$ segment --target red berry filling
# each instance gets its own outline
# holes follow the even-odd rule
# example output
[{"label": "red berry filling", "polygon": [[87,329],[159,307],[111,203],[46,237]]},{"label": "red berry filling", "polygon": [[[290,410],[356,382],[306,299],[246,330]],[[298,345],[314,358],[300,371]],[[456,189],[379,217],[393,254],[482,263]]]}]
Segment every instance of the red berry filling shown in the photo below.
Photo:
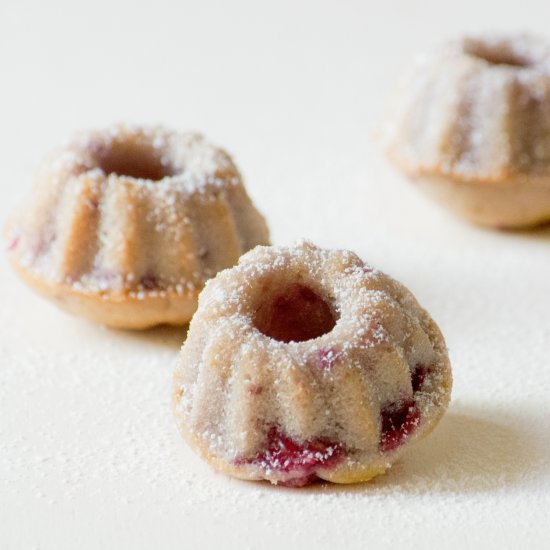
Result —
[{"label": "red berry filling", "polygon": [[97,210],[99,207],[99,203],[98,199],[94,197],[95,198],[89,198],[87,201],[87,203],[90,209],[95,210]]},{"label": "red berry filling", "polygon": [[272,427],[268,433],[266,449],[258,452],[254,458],[241,458],[236,461],[236,465],[251,464],[259,466],[267,472],[272,471],[285,474],[280,484],[295,487],[301,487],[312,483],[318,479],[316,472],[319,468],[330,468],[339,462],[344,457],[344,446],[340,443],[334,443],[324,438],[317,438],[301,444],[297,443],[287,436],[280,433],[277,427]]},{"label": "red berry filling", "polygon": [[20,239],[19,236],[16,236],[9,242],[7,250],[11,252],[12,251],[13,251],[17,248]]},{"label": "red berry filling", "polygon": [[298,283],[290,286],[283,292],[272,297],[262,304],[256,313],[255,322],[257,328],[266,335],[276,340],[284,342],[300,342],[316,338],[331,331],[336,324],[336,320],[328,304],[315,292],[311,288]]},{"label": "red berry filling", "polygon": [[421,364],[417,364],[414,369],[411,375],[411,381],[414,394],[415,393],[421,390],[427,376],[430,372],[429,368]]},{"label": "red berry filling", "polygon": [[413,399],[405,399],[400,402],[391,404],[385,407],[381,411],[381,427],[380,450],[384,452],[393,451],[403,444],[404,440],[413,433],[418,425],[420,418],[420,413]]},{"label": "red berry filling", "polygon": [[159,283],[158,279],[155,275],[149,274],[144,274],[140,279],[140,285],[146,290],[153,290],[159,287]]},{"label": "red berry filling", "polygon": [[33,251],[35,260],[36,259],[45,254],[49,251],[52,245],[56,238],[56,234],[54,234],[47,237],[41,236],[38,241],[35,245]]},{"label": "red berry filling", "polygon": [[[383,408],[381,412],[381,428],[380,449],[384,452],[388,452],[396,449],[403,444],[404,440],[413,433],[419,423],[421,414],[413,398],[407,398],[397,403],[393,403]],[[422,390],[424,384],[427,377],[431,372],[431,369],[422,364],[417,364],[411,374],[411,382],[413,391],[413,395]]]},{"label": "red berry filling", "polygon": [[318,366],[323,370],[330,371],[336,363],[338,357],[336,351],[332,348],[327,349],[322,349],[317,352]]},{"label": "red berry filling", "polygon": [[108,269],[95,269],[94,272],[94,278],[100,281],[109,282],[113,282],[117,280],[120,276],[113,271]]}]

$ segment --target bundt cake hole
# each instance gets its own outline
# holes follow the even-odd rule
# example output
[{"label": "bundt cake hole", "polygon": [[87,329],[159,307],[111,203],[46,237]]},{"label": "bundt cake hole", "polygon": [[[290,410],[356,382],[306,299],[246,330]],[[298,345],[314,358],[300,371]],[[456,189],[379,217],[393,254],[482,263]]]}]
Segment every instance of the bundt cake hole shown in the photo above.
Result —
[{"label": "bundt cake hole", "polygon": [[337,319],[331,307],[319,294],[309,287],[300,283],[294,283],[281,290],[279,289],[271,295],[261,304],[256,313],[254,322],[257,329],[264,334],[275,340],[285,342],[300,342],[310,340],[321,336],[331,331],[335,326]]},{"label": "bundt cake hole", "polygon": [[504,65],[522,68],[527,67],[531,64],[528,59],[511,50],[502,48],[476,41],[472,41],[465,45],[465,53],[477,58],[483,60],[492,65]]},{"label": "bundt cake hole", "polygon": [[132,142],[115,142],[109,147],[100,152],[97,160],[99,166],[106,175],[113,174],[147,180],[158,181],[173,174],[170,167],[164,165],[158,152],[150,145]]}]

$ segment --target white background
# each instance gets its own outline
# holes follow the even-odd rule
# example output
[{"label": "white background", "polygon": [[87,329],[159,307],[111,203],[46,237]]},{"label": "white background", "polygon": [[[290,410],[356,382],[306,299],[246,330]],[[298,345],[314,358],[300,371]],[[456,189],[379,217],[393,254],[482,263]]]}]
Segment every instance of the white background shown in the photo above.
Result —
[{"label": "white background", "polygon": [[164,328],[142,333],[115,332],[67,316],[36,297],[14,277],[3,258],[0,264],[0,549],[48,549],[303,548],[548,548],[550,543],[550,230],[508,235],[477,229],[456,220],[423,198],[384,162],[372,137],[388,94],[412,53],[442,38],[469,30],[527,30],[547,34],[550,11],[548,0],[494,1],[238,1],[77,2],[0,0],[0,216],[2,220],[29,189],[32,169],[44,152],[81,128],[97,128],[118,121],[167,124],[181,130],[198,129],[232,152],[246,179],[250,193],[271,224],[273,241],[280,244],[305,236],[322,245],[350,248],[408,285],[440,324],[449,344],[455,377],[453,403],[437,430],[385,476],[356,487],[322,487],[299,491],[227,479],[204,465],[181,441],[173,424],[169,402],[172,371],[185,330]]}]

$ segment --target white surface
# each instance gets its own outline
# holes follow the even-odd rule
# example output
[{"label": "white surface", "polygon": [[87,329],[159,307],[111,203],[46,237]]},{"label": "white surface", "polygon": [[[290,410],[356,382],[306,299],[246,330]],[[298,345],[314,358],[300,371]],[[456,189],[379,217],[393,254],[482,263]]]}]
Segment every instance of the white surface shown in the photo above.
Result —
[{"label": "white surface", "polygon": [[67,316],[34,296],[12,275],[3,259],[0,268],[0,549],[248,548],[466,548],[548,548],[550,537],[550,358],[550,230],[529,234],[500,234],[479,230],[456,221],[421,197],[384,163],[370,138],[385,98],[411,53],[448,34],[479,29],[546,30],[550,14],[548,0],[513,2],[394,1],[154,2],[154,8],[105,0],[87,3],[2,0],[0,4],[0,148],[3,152],[0,186],[0,215],[2,219],[28,189],[32,167],[46,150],[79,128],[98,127],[116,121],[168,123],[179,129],[199,129],[231,151],[246,177],[249,191],[268,218],[274,242],[285,243],[304,236],[324,245],[350,248],[408,285],[440,324],[449,344],[455,375],[454,397],[450,410],[432,437],[420,444],[387,475],[365,485],[296,491],[234,481],[213,472],[185,447],[174,428],[169,403],[171,373],[184,330],[159,329],[142,334],[110,331]]}]

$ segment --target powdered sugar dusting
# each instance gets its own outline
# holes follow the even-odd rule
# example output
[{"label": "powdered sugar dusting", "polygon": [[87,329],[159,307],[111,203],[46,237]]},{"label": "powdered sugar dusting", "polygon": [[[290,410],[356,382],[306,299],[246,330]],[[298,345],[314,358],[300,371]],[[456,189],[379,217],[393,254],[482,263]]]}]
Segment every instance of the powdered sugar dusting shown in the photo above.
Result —
[{"label": "powdered sugar dusting", "polygon": [[[315,544],[323,547],[325,540],[367,540],[374,528],[380,534],[398,523],[406,532],[390,530],[392,543],[403,542],[420,529],[427,514],[435,524],[445,526],[465,523],[482,531],[498,510],[510,509],[525,515],[530,507],[539,515],[548,490],[548,457],[541,445],[550,443],[547,436],[548,405],[542,399],[540,384],[524,373],[521,393],[517,386],[501,385],[489,404],[485,398],[491,373],[475,368],[461,370],[460,384],[478,388],[480,392],[465,392],[453,405],[434,434],[415,447],[385,475],[361,486],[320,486],[298,491],[256,483],[246,483],[219,475],[193,455],[180,440],[170,414],[168,396],[171,376],[183,332],[164,329],[136,336],[102,329],[64,316],[23,292],[4,264],[0,266],[2,303],[0,322],[10,333],[0,344],[0,404],[6,412],[0,427],[0,492],[5,506],[5,519],[15,513],[52,521],[75,510],[93,510],[95,520],[107,525],[116,511],[117,521],[130,524],[126,540],[147,538],[149,520],[168,526],[184,524],[184,533],[197,521],[214,522],[232,544],[250,537],[260,541],[266,532],[277,533],[268,544]],[[79,513],[75,520],[81,531],[95,540],[88,518]],[[214,545],[219,538],[218,532],[200,537]],[[545,342],[541,339],[534,352],[542,352]],[[525,391],[531,396],[528,407],[524,401]],[[20,316],[21,311],[33,312],[33,316]]]},{"label": "powdered sugar dusting", "polygon": [[[219,270],[234,264],[242,252],[256,245],[268,243],[267,226],[246,195],[239,172],[228,154],[197,134],[181,134],[158,127],[138,127],[118,125],[101,132],[84,132],[46,159],[38,173],[34,193],[10,221],[9,233],[10,251],[13,261],[45,285],[61,287],[66,294],[100,295],[104,300],[163,300],[168,305],[169,296],[188,301],[189,310],[204,282]],[[172,322],[168,315],[163,321]]]},{"label": "powdered sugar dusting", "polygon": [[[265,440],[274,428],[294,446],[321,439],[345,447],[345,468],[367,467],[385,469],[400,452],[406,441],[438,420],[448,401],[450,389],[450,370],[443,340],[429,318],[406,289],[382,273],[365,264],[352,252],[321,249],[303,240],[292,247],[258,247],[242,257],[237,267],[222,272],[208,283],[200,297],[199,308],[191,324],[189,338],[183,348],[176,378],[176,415],[182,429],[204,454],[237,466],[244,478],[268,478],[274,482],[288,482],[283,466],[279,471],[252,457],[265,455]],[[327,331],[294,341],[276,334],[290,334],[281,317],[278,332],[265,332],[265,307],[273,297],[286,296],[288,300],[323,300],[334,313],[336,324]],[[390,445],[384,443],[382,411],[407,400],[414,400],[415,419],[403,430],[394,414],[394,430],[403,434]],[[413,392],[413,375],[418,364],[429,365],[421,385]],[[295,315],[290,305],[275,310],[276,315]],[[245,383],[254,385],[255,392],[246,391]],[[302,297],[304,287],[309,289],[306,299]]]},{"label": "powdered sugar dusting", "polygon": [[432,51],[418,57],[400,87],[384,127],[383,135],[384,145],[390,157],[408,173],[413,175],[438,174],[464,181],[500,182],[510,177],[531,177],[536,185],[550,173],[550,142],[548,130],[550,126],[550,46],[544,41],[528,35],[509,36],[497,35],[469,36],[434,47]]}]

